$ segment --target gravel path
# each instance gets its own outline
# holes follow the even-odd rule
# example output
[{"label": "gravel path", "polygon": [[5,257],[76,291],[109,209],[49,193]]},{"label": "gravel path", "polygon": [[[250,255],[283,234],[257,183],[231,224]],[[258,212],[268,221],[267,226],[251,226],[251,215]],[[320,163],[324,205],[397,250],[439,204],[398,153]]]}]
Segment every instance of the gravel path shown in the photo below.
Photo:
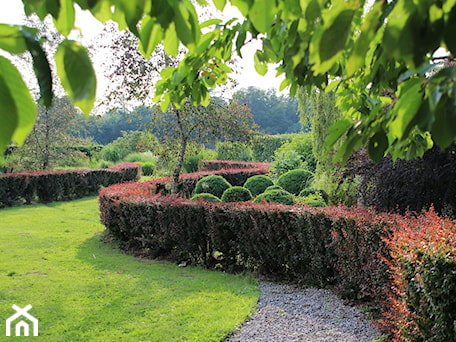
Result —
[{"label": "gravel path", "polygon": [[283,285],[266,282],[260,282],[260,289],[262,294],[257,305],[257,312],[246,322],[222,342],[314,342],[318,341],[333,342],[370,342],[374,339],[378,339],[381,335],[356,308],[344,305],[341,300],[330,291],[321,289],[301,289],[292,285]]}]

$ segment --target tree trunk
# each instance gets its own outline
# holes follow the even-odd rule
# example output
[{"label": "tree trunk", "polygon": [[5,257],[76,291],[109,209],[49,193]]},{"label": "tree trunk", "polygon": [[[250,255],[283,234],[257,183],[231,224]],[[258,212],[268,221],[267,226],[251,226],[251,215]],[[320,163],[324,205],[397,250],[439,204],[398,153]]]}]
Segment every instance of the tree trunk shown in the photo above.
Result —
[{"label": "tree trunk", "polygon": [[178,160],[175,168],[173,172],[173,177],[171,190],[172,194],[176,194],[178,191],[179,178],[183,163],[186,149],[187,142],[187,138],[183,138],[181,142],[180,151],[179,150]]},{"label": "tree trunk", "polygon": [[177,194],[178,190],[179,178],[183,163],[186,150],[186,146],[187,144],[188,138],[183,129],[180,115],[181,115],[180,109],[175,109],[175,114],[177,118],[178,129],[180,134],[181,140],[180,148],[177,163],[173,173],[171,189],[171,194]]},{"label": "tree trunk", "polygon": [[49,113],[49,109],[45,109],[45,134],[43,156],[43,161],[42,168],[43,170],[47,170],[49,166],[50,152],[50,145],[49,141],[50,137]]}]

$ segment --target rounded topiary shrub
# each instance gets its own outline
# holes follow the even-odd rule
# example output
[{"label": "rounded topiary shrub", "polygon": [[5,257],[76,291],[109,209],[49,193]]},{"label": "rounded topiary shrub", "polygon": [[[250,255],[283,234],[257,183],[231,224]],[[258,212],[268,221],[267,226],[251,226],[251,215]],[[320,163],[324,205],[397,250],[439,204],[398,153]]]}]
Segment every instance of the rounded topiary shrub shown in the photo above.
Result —
[{"label": "rounded topiary shrub", "polygon": [[284,190],[270,190],[266,192],[261,194],[255,198],[255,202],[258,203],[269,202],[280,203],[288,205],[293,205],[294,203],[294,196],[290,193]]},{"label": "rounded topiary shrub", "polygon": [[142,166],[142,174],[145,176],[149,176],[153,175],[155,169],[155,165],[152,163],[143,163]]},{"label": "rounded topiary shrub", "polygon": [[277,185],[281,186],[285,190],[297,196],[303,189],[307,187],[308,181],[312,178],[313,174],[309,171],[301,169],[292,170],[287,172],[278,178]]},{"label": "rounded topiary shrub", "polygon": [[268,177],[264,175],[256,175],[247,179],[245,183],[244,182],[244,187],[250,190],[251,194],[255,197],[260,194],[264,192],[269,186],[273,186],[273,181]]},{"label": "rounded topiary shrub", "polygon": [[218,175],[211,175],[203,178],[198,181],[195,188],[195,194],[204,193],[208,193],[212,194],[220,199],[225,190],[231,187],[231,184],[222,177]]},{"label": "rounded topiary shrub", "polygon": [[212,194],[208,193],[201,193],[193,196],[191,199],[192,200],[198,201],[198,200],[210,202],[221,202],[221,200],[217,197]]},{"label": "rounded topiary shrub", "polygon": [[222,202],[242,202],[251,200],[253,198],[251,193],[250,190],[244,187],[239,186],[235,186],[229,188],[225,190],[221,198]]},{"label": "rounded topiary shrub", "polygon": [[306,204],[315,207],[325,207],[328,205],[327,204],[324,199],[320,194],[321,193],[314,193],[316,194],[311,194],[307,196],[303,197],[297,197],[297,202],[300,203]]},{"label": "rounded topiary shrub", "polygon": [[265,190],[264,188],[264,192],[266,192],[272,190],[282,190],[284,189],[280,186],[276,185],[270,185],[272,186],[268,186]]},{"label": "rounded topiary shrub", "polygon": [[327,205],[328,202],[329,204],[329,195],[324,190],[312,188],[309,187],[304,189],[299,193],[299,197],[306,197],[310,195],[320,195]]},{"label": "rounded topiary shrub", "polygon": [[267,187],[264,192],[266,192],[272,190],[284,190],[283,188],[277,185],[274,185]]}]

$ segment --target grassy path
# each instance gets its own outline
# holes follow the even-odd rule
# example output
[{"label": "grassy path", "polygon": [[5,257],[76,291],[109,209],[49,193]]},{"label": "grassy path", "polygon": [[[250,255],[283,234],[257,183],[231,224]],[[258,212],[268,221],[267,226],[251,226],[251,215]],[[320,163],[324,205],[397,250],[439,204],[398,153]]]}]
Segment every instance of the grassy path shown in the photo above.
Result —
[{"label": "grassy path", "polygon": [[[39,320],[39,335],[34,341],[108,341],[196,341],[200,342],[219,341],[249,315],[259,295],[256,283],[251,279],[193,268],[180,268],[172,264],[137,259],[124,255],[101,242],[99,237],[103,228],[99,221],[96,197],[69,202],[0,209],[0,341],[9,340],[5,335],[5,320],[13,314],[12,303],[24,308],[28,303],[34,307],[29,312]],[[27,341],[31,338],[23,337],[13,339]]]}]

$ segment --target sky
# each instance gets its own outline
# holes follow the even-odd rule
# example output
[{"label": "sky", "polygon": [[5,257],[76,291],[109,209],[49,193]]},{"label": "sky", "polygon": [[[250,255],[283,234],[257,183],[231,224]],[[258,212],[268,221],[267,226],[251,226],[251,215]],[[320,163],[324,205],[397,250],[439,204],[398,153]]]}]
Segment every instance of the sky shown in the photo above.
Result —
[{"label": "sky", "polygon": [[[274,66],[269,66],[269,72],[264,77],[255,72],[253,61],[253,53],[262,46],[259,42],[253,42],[244,47],[241,51],[244,59],[238,63],[242,68],[242,72],[234,77],[239,82],[239,88],[246,88],[250,86],[254,86],[259,88],[266,89],[274,88],[278,91],[279,86],[283,78],[275,78],[275,73]],[[21,0],[0,0],[0,23],[15,24],[22,24],[22,20],[25,16]],[[77,7],[75,26],[81,29],[83,39],[88,41],[97,35],[102,28],[102,24],[95,19],[88,11],[82,11]],[[235,7],[227,11],[225,18],[231,16],[237,16]],[[98,77],[98,83],[101,88],[105,82]],[[99,89],[98,94],[103,93]]]}]

